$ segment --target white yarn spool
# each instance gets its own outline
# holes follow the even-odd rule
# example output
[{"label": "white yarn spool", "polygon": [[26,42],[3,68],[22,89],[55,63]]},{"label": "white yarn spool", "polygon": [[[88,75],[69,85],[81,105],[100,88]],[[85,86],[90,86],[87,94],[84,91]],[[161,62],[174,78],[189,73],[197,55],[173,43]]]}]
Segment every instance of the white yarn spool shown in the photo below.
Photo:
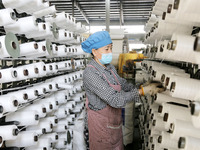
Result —
[{"label": "white yarn spool", "polygon": [[43,30],[40,30],[40,27],[39,30],[39,34],[33,33],[29,34],[29,36],[34,38],[36,40],[50,39],[54,38],[54,27],[48,22],[45,23],[44,22],[42,26]]},{"label": "white yarn spool", "polygon": [[[159,104],[149,102],[151,103],[148,104],[148,108],[150,113],[158,112]],[[86,96],[85,97],[85,92],[82,92],[82,97],[85,98]],[[150,97],[150,101],[151,101],[152,97]]]},{"label": "white yarn spool", "polygon": [[153,120],[153,126],[154,126],[156,130],[161,131],[168,131],[170,126],[166,123],[163,121],[163,117],[158,116],[154,119],[156,120]]},{"label": "white yarn spool", "polygon": [[86,27],[85,26],[80,23],[82,22],[77,22],[76,27],[76,32],[78,33],[82,33],[86,32]]},{"label": "white yarn spool", "polygon": [[150,137],[149,140],[150,143],[157,143],[157,142],[159,135],[154,135]]},{"label": "white yarn spool", "polygon": [[45,22],[50,22],[51,23],[56,22],[54,20],[56,16],[57,15],[48,15],[50,16],[45,16],[44,20],[45,18]]},{"label": "white yarn spool", "polygon": [[76,102],[74,101],[68,101],[66,105],[64,106],[67,108],[72,109],[76,106]]},{"label": "white yarn spool", "polygon": [[[157,150],[165,150],[161,148],[159,143],[154,143],[151,145],[152,149]],[[172,148],[171,150],[173,150]]]},{"label": "white yarn spool", "polygon": [[10,114],[7,115],[5,119],[6,122],[12,121],[16,121],[19,122],[19,126],[26,126],[33,125],[37,125],[39,121],[39,116],[36,111],[17,111],[17,112]]},{"label": "white yarn spool", "polygon": [[54,114],[56,116],[57,116],[58,119],[65,118],[66,118],[68,114],[66,110],[64,109],[66,108],[58,108],[57,112],[56,110]]},{"label": "white yarn spool", "polygon": [[185,73],[172,73],[170,74],[163,74],[165,78],[165,81],[163,82],[165,87],[167,87],[165,88],[169,90],[172,82],[174,82],[177,77],[191,78],[190,77],[190,75]]},{"label": "white yarn spool", "polygon": [[28,150],[33,150],[40,149],[45,150],[43,149],[48,150],[52,150],[53,143],[52,142],[50,138],[43,139],[39,138],[37,145],[30,147],[28,147]]},{"label": "white yarn spool", "polygon": [[193,116],[195,115],[191,116],[192,118],[192,123],[194,127],[199,129],[200,127],[200,114],[197,115]]},{"label": "white yarn spool", "polygon": [[62,138],[66,139],[67,143],[69,144],[73,143],[72,142],[73,133],[71,129],[68,129],[67,131],[59,134],[59,138]]},{"label": "white yarn spool", "polygon": [[59,35],[58,36],[58,37],[55,41],[59,42],[66,41],[68,39],[67,34],[65,30],[66,29],[62,29],[58,30]]},{"label": "white yarn spool", "polygon": [[4,113],[2,114],[9,112],[13,112],[17,110],[18,108],[19,103],[18,102],[17,98],[14,96],[1,95],[0,98],[1,113]]},{"label": "white yarn spool", "polygon": [[41,77],[46,76],[46,70],[45,63],[43,62],[37,62],[39,63],[35,63],[36,68],[38,68],[38,77]]},{"label": "white yarn spool", "polygon": [[170,90],[173,98],[174,97],[180,98],[184,99],[193,100],[198,100],[200,97],[199,91],[200,89],[200,81],[195,79],[185,78],[181,77],[177,77],[176,79],[175,77],[175,81],[171,83],[171,87]]},{"label": "white yarn spool", "polygon": [[67,83],[66,76],[67,75],[60,75],[62,76],[58,76],[54,78],[52,78],[52,81],[58,83],[58,84],[62,84]]},{"label": "white yarn spool", "polygon": [[71,73],[74,78],[75,82],[75,85],[80,84],[78,85],[82,85],[82,80],[79,81],[80,76],[80,72],[75,72]]},{"label": "white yarn spool", "polygon": [[67,28],[68,29],[72,27],[72,23],[73,24],[71,19],[73,18],[67,13],[63,12],[59,13],[56,13],[56,18],[54,18],[54,22],[56,22],[57,26],[61,28]]},{"label": "white yarn spool", "polygon": [[74,84],[74,81],[78,79],[75,78],[75,74],[73,73],[68,74],[66,75],[67,83]]},{"label": "white yarn spool", "polygon": [[69,44],[76,44],[74,45],[79,44],[80,44],[81,40],[81,36],[78,36],[72,40],[69,41]]},{"label": "white yarn spool", "polygon": [[190,113],[188,109],[185,109],[185,112],[184,109],[177,108],[179,109],[174,110],[176,109],[170,109],[170,111],[165,113],[164,112],[163,120],[168,124],[172,123],[173,122],[177,119],[185,121],[191,121],[191,117]]},{"label": "white yarn spool", "polygon": [[197,138],[200,138],[200,133],[199,129],[195,128],[191,122],[188,122],[179,120],[175,120],[170,126],[171,137],[173,138],[177,138],[178,139],[180,137],[189,136]]},{"label": "white yarn spool", "polygon": [[[66,103],[64,104],[59,107],[60,109],[64,109],[67,114],[70,114],[72,111],[72,107],[71,109],[67,107]],[[74,108],[73,107],[73,109],[74,109]]]},{"label": "white yarn spool", "polygon": [[12,33],[8,32],[6,35],[2,36],[0,36],[0,50],[1,58],[6,57],[8,57],[13,56],[11,57],[16,58],[20,56],[20,49],[17,37]]},{"label": "white yarn spool", "polygon": [[56,132],[60,133],[61,132],[65,132],[67,130],[67,126],[63,124],[57,124],[57,125],[53,127],[53,131]]},{"label": "white yarn spool", "polygon": [[29,73],[29,78],[35,78],[39,77],[40,73],[39,71],[39,67],[38,66],[42,64],[40,63],[35,63],[31,64],[25,65],[26,66]]},{"label": "white yarn spool", "polygon": [[83,81],[79,81],[74,84],[74,89],[75,87],[77,91],[81,92],[83,88]]},{"label": "white yarn spool", "polygon": [[73,32],[70,32],[65,29],[61,29],[57,32],[59,32],[59,36],[58,37],[55,41],[61,43],[61,44],[65,44],[71,40],[73,40],[74,39],[73,34]]},{"label": "white yarn spool", "polygon": [[166,21],[160,20],[159,19],[158,26],[159,27],[154,30],[154,33],[158,33],[162,35],[168,36],[172,36],[174,32],[175,33],[180,33],[189,35],[190,34],[192,30],[192,26],[185,25],[181,26],[175,25],[177,24],[169,23],[164,22]]},{"label": "white yarn spool", "polygon": [[70,28],[70,31],[74,32],[79,33],[79,30],[81,30],[81,22],[77,22],[75,25]]},{"label": "white yarn spool", "polygon": [[52,142],[53,143],[57,142],[59,139],[59,137],[57,133],[50,133],[43,135],[39,138],[41,139],[45,139],[50,138]]},{"label": "white yarn spool", "polygon": [[166,91],[162,93],[157,93],[154,99],[155,101],[155,103],[160,104],[166,103],[169,102],[177,103],[189,106],[189,101],[184,99],[176,98],[170,96],[170,92],[168,91]]},{"label": "white yarn spool", "polygon": [[38,85],[37,86],[37,87],[46,89],[46,92],[44,93],[48,93],[52,92],[52,84],[47,82],[48,83],[42,83]]},{"label": "white yarn spool", "polygon": [[0,137],[7,141],[8,140],[15,140],[17,138],[18,130],[17,126],[15,125],[7,125],[3,126],[0,126]]},{"label": "white yarn spool", "polygon": [[77,76],[78,76],[77,79],[78,81],[78,79],[82,79],[83,75],[83,70],[80,70],[76,72]]},{"label": "white yarn spool", "polygon": [[28,79],[29,77],[29,73],[27,69],[27,66],[21,65],[23,66],[18,66],[17,68],[13,68],[13,71],[16,72],[17,76],[16,79],[17,81],[24,80]]},{"label": "white yarn spool", "polygon": [[161,105],[158,109],[159,114],[160,112],[160,116],[164,116],[165,113],[168,113],[173,114],[174,118],[181,118],[182,115],[185,115],[185,117],[183,118],[187,119],[185,120],[190,119],[190,112],[189,108],[185,107],[172,104],[168,103],[163,103],[162,106]]},{"label": "white yarn spool", "polygon": [[53,117],[47,117],[42,120],[47,121],[52,121],[50,122],[54,125],[52,126],[56,126],[58,122],[58,118],[55,116],[51,116]]},{"label": "white yarn spool", "polygon": [[30,88],[26,88],[25,90],[21,90],[16,92],[16,95],[22,97],[20,99],[22,100],[19,102],[24,103],[24,100],[26,103],[26,100],[30,100],[35,99],[38,97],[38,91],[32,87],[28,87]]},{"label": "white yarn spool", "polygon": [[2,0],[3,5],[7,8],[15,8],[20,7],[24,5],[27,5],[28,3],[32,1],[33,0],[22,1],[24,0]]},{"label": "white yarn spool", "polygon": [[53,111],[53,107],[52,103],[49,102],[37,101],[36,104],[43,104],[45,106],[46,110],[46,112],[47,114]]},{"label": "white yarn spool", "polygon": [[69,61],[62,61],[57,63],[58,67],[58,70],[62,71],[63,70],[71,70],[72,68],[70,59]]},{"label": "white yarn spool", "polygon": [[28,38],[32,38],[39,37],[44,35],[46,31],[46,24],[42,22],[43,23],[38,23],[38,27],[37,32],[32,32],[26,33],[26,37]]},{"label": "white yarn spool", "polygon": [[1,9],[0,12],[0,26],[4,26],[15,23],[17,20],[15,12],[10,8],[5,8],[7,9]]},{"label": "white yarn spool", "polygon": [[200,138],[199,140],[199,138],[189,137],[191,136],[187,136],[185,137],[180,137],[179,140],[178,145],[179,149],[188,150],[195,150],[199,149]]},{"label": "white yarn spool", "polygon": [[52,112],[54,110],[57,110],[59,106],[58,100],[57,102],[56,99],[52,96],[47,98],[46,98],[42,100],[42,102],[49,103],[51,103],[52,108]]},{"label": "white yarn spool", "polygon": [[75,47],[77,50],[76,55],[85,55],[86,53],[82,50],[81,46],[75,46]]},{"label": "white yarn spool", "polygon": [[26,13],[31,14],[35,12],[43,9],[47,7],[49,7],[49,3],[45,4],[47,3],[43,3],[45,2],[41,0],[32,0],[28,5],[20,6],[22,7],[17,7],[17,11],[21,13],[22,12],[28,12]]},{"label": "white yarn spool", "polygon": [[160,143],[160,147],[163,148],[177,149],[178,147],[178,140],[173,138],[173,140],[170,136],[170,133],[163,131],[165,132],[161,132],[161,134],[158,138],[158,143]]},{"label": "white yarn spool", "polygon": [[1,69],[0,72],[0,83],[5,83],[9,82],[16,81],[17,74],[16,71],[15,72],[13,68],[8,68],[6,69]]},{"label": "white yarn spool", "polygon": [[29,111],[27,110],[37,111],[37,112],[39,116],[39,118],[42,118],[46,116],[46,107],[42,104],[34,104],[34,103],[22,109],[22,111]]},{"label": "white yarn spool", "polygon": [[65,40],[69,40],[69,41],[74,39],[74,35],[73,32],[71,32],[67,30],[64,31],[67,33],[67,39]]},{"label": "white yarn spool", "polygon": [[57,53],[58,49],[57,44],[52,44],[52,56],[56,57],[57,55]]},{"label": "white yarn spool", "polygon": [[66,92],[68,91],[63,90],[65,91],[59,91],[54,94],[55,99],[57,100],[59,104],[63,104],[67,102],[66,96],[67,98],[67,93]]},{"label": "white yarn spool", "polygon": [[28,88],[24,90],[20,90],[6,94],[5,96],[13,97],[11,96],[15,95],[17,99],[19,104],[27,103],[29,99],[36,98],[37,98],[37,95],[34,95],[37,93],[33,93],[35,92],[30,88]]},{"label": "white yarn spool", "polygon": [[[172,39],[171,39],[173,42],[172,48],[173,52],[171,56],[172,59],[174,60],[185,61],[195,63],[194,60],[194,54],[193,47],[195,39],[195,37],[189,35],[173,34]],[[198,55],[198,54],[199,53],[195,54]],[[199,55],[200,57],[200,54]]]},{"label": "white yarn spool", "polygon": [[68,47],[66,48],[66,52],[68,56],[73,56],[75,53],[75,49],[72,45],[72,47]]},{"label": "white yarn spool", "polygon": [[20,66],[16,68],[13,69],[17,72],[17,80],[25,80],[23,79],[38,77],[38,68],[33,64],[28,64],[30,65],[26,65]]},{"label": "white yarn spool", "polygon": [[49,82],[48,81],[46,82],[50,84],[51,91],[53,91],[51,92],[55,91],[53,92],[58,91],[59,88],[57,83],[53,81]]},{"label": "white yarn spool", "polygon": [[[65,119],[63,119],[59,120],[59,124],[63,124],[67,126],[68,126],[68,125],[70,121],[69,120],[68,121],[66,117]],[[71,118],[72,117],[68,118],[71,119]]]},{"label": "white yarn spool", "polygon": [[45,128],[45,133],[47,133],[52,132],[53,124],[52,125],[51,121],[43,120],[43,119],[39,121],[38,125],[30,126],[27,127],[27,131],[36,131],[41,130],[39,131],[44,131]]},{"label": "white yarn spool", "polygon": [[56,13],[56,8],[54,4],[53,6],[51,6],[47,8],[34,12],[33,15],[34,16],[37,18],[41,18],[42,16],[46,16],[47,15]]},{"label": "white yarn spool", "polygon": [[44,65],[46,66],[46,70],[47,74],[53,74],[57,73],[58,69],[58,65],[55,63],[51,63]]},{"label": "white yarn spool", "polygon": [[79,102],[83,101],[83,94],[81,93],[78,93],[75,95],[71,98],[73,101]]},{"label": "white yarn spool", "polygon": [[45,95],[46,93],[46,88],[39,85],[35,85],[37,86],[33,86],[32,88],[37,95]]},{"label": "white yarn spool", "polygon": [[38,56],[52,56],[52,42],[51,44],[50,40],[46,40],[44,41],[38,42],[38,48],[39,46],[38,51]]},{"label": "white yarn spool", "polygon": [[69,117],[68,115],[66,119],[68,120],[68,122],[72,123],[73,121],[74,123],[75,117],[76,119],[75,114],[70,114]]},{"label": "white yarn spool", "polygon": [[58,47],[57,56],[62,57],[67,56],[67,49],[65,45],[58,45],[60,46],[56,46]]},{"label": "white yarn spool", "polygon": [[75,108],[74,110],[73,108],[73,112],[76,113],[81,113],[84,108],[83,104],[85,103],[79,103],[81,104],[77,104]]},{"label": "white yarn spool", "polygon": [[22,132],[18,132],[20,133],[18,134],[16,139],[7,141],[5,143],[6,147],[10,147],[14,146],[19,147],[27,147],[36,145],[38,141],[38,136],[35,132],[31,132],[23,131]]},{"label": "white yarn spool", "polygon": [[30,56],[34,55],[38,53],[38,44],[35,42],[28,42],[30,43],[26,43],[20,44],[20,55],[23,56]]},{"label": "white yarn spool", "polygon": [[160,131],[156,130],[155,127],[152,127],[152,128],[148,130],[148,135],[151,136],[156,135],[160,135]]},{"label": "white yarn spool", "polygon": [[199,5],[200,4],[198,0],[195,0],[191,2],[188,0],[184,1],[180,1],[179,3],[177,3],[176,7],[180,13],[191,13],[192,14],[200,12],[199,11],[197,5]]},{"label": "white yarn spool", "polygon": [[64,83],[58,83],[58,87],[62,89],[69,90],[73,89],[74,87],[74,85],[72,85]]},{"label": "white yarn spool", "polygon": [[66,139],[62,138],[58,138],[60,139],[55,143],[55,148],[59,149],[64,148],[62,149],[66,148],[67,143]]},{"label": "white yarn spool", "polygon": [[81,60],[76,60],[74,61],[75,69],[84,67],[84,60],[80,59]]},{"label": "white yarn spool", "polygon": [[[18,21],[12,24],[8,25],[4,27],[6,32],[11,32],[15,34],[25,34],[29,32],[32,32],[37,31],[38,27],[36,22],[36,18],[33,16],[29,16],[27,17],[19,18]],[[26,27],[28,26],[29,28]]]}]

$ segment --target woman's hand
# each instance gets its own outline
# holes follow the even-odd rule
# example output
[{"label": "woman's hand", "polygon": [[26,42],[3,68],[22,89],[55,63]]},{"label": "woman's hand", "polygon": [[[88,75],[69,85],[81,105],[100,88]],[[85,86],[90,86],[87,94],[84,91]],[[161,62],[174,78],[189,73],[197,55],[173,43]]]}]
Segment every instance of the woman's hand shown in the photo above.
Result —
[{"label": "woman's hand", "polygon": [[145,95],[149,94],[153,96],[154,95],[158,93],[160,93],[166,90],[166,88],[162,86],[162,83],[158,82],[151,81],[153,82],[148,82],[143,85],[141,85],[141,87],[139,91],[140,95]]}]

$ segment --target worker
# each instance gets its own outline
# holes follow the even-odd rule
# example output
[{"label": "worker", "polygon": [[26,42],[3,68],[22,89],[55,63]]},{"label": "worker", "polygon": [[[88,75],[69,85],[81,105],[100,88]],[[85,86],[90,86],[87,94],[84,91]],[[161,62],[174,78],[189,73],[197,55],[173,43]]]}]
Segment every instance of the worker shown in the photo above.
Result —
[{"label": "worker", "polygon": [[128,82],[124,79],[119,76],[114,66],[110,64],[112,60],[112,41],[108,32],[106,31],[99,31],[89,36],[89,38],[81,44],[84,51],[88,53],[92,54],[93,58],[87,66],[84,71],[83,76],[83,83],[86,94],[86,107],[87,109],[86,126],[88,126],[89,136],[89,150],[123,150],[122,122],[121,110],[128,102],[140,100],[140,95],[148,94],[152,95],[158,92],[162,92],[164,89],[157,86],[161,85],[157,83],[148,84],[140,88]]}]

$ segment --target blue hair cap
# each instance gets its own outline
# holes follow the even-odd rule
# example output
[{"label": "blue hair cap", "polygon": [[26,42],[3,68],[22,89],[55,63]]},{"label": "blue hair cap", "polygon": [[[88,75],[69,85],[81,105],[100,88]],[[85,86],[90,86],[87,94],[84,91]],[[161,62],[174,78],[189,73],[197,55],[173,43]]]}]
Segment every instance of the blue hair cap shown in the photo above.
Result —
[{"label": "blue hair cap", "polygon": [[100,32],[96,32],[88,37],[87,40],[81,43],[82,48],[84,52],[88,53],[92,53],[92,49],[97,49],[105,46],[112,43],[112,41],[108,32],[106,31],[98,31]]}]

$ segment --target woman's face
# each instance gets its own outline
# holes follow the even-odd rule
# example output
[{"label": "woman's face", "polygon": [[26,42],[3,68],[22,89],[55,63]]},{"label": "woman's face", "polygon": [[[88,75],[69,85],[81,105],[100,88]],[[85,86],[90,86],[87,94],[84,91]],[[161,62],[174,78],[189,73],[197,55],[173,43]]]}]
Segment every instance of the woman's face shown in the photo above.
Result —
[{"label": "woman's face", "polygon": [[93,52],[94,57],[98,57],[96,58],[101,59],[102,58],[102,54],[112,53],[112,44],[108,44],[110,45],[107,45],[96,50],[94,49],[92,49],[92,54]]}]

